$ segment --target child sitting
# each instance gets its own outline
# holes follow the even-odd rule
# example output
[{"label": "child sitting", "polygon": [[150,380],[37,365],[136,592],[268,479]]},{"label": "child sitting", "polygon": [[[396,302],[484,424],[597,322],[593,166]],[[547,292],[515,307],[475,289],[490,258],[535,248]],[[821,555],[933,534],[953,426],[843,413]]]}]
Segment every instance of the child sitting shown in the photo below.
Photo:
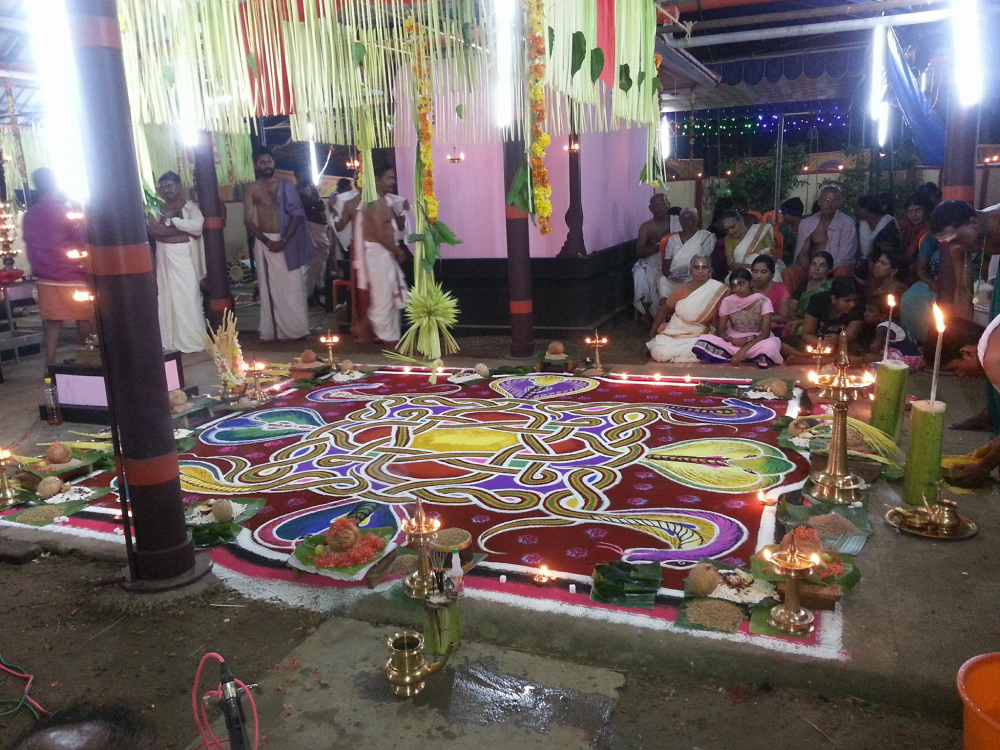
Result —
[{"label": "child sitting", "polygon": [[772,303],[765,295],[752,292],[752,275],[748,269],[737,269],[730,275],[731,294],[722,300],[715,329],[720,335],[702,335],[691,349],[700,361],[715,363],[729,362],[735,367],[746,361],[753,361],[762,369],[768,368],[771,363],[781,364],[783,360],[780,351],[781,341],[771,334],[771,317],[774,312]]},{"label": "child sitting", "polygon": [[898,323],[889,322],[890,309],[886,295],[880,295],[868,301],[864,313],[864,320],[867,325],[876,327],[874,338],[868,351],[859,357],[852,357],[852,364],[867,364],[881,361],[886,353],[885,344],[888,336],[889,344],[886,359],[904,362],[913,371],[922,370],[925,366],[925,361],[918,345]]}]

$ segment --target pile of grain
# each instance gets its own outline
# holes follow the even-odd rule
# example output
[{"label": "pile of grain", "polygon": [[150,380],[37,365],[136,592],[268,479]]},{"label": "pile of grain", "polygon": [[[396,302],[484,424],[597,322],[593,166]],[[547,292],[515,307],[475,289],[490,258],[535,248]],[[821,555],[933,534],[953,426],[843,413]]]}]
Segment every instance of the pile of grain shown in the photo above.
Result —
[{"label": "pile of grain", "polygon": [[848,519],[836,513],[828,513],[828,514],[813,516],[808,520],[808,524],[821,533],[833,536],[851,533],[857,531],[857,527]]},{"label": "pile of grain", "polygon": [[686,617],[691,623],[705,628],[727,632],[732,632],[744,618],[743,610],[734,604],[716,599],[689,600],[685,610]]},{"label": "pile of grain", "polygon": [[459,528],[448,528],[438,532],[433,542],[433,547],[437,549],[450,551],[456,547],[460,547],[471,539],[471,534],[466,530]]}]

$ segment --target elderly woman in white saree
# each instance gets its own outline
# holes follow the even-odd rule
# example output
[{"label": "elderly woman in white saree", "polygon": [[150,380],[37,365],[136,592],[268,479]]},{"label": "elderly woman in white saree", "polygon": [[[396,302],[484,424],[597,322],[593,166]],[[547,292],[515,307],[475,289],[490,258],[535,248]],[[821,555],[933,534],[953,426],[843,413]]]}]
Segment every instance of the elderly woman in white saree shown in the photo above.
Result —
[{"label": "elderly woman in white saree", "polygon": [[729,291],[725,285],[711,278],[712,272],[709,256],[698,254],[691,259],[690,268],[692,279],[679,287],[664,301],[651,329],[652,339],[646,345],[654,361],[682,363],[698,361],[691,348],[701,336],[709,332],[711,324],[716,318],[719,304]]},{"label": "elderly woman in white saree", "polygon": [[659,296],[661,300],[669,298],[676,289],[691,280],[690,263],[695,254],[710,256],[715,242],[714,233],[698,228],[699,216],[695,208],[683,208],[679,216],[681,231],[667,235],[660,242],[660,253],[662,264],[662,275],[658,283]]},{"label": "elderly woman in white saree", "polygon": [[[730,272],[743,268],[749,270],[755,258],[761,255],[774,256],[773,226],[768,223],[747,224],[745,218],[736,212],[731,212],[724,215],[720,223],[723,230],[726,231],[725,246],[727,265]],[[780,281],[784,264],[775,257],[776,266],[774,281]]]}]

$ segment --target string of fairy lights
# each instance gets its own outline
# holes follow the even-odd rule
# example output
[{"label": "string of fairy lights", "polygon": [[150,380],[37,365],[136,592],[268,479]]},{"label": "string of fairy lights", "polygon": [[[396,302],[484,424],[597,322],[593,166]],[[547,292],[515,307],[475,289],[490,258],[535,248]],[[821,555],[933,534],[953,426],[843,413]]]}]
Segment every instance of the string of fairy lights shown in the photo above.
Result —
[{"label": "string of fairy lights", "polygon": [[[769,110],[739,115],[711,116],[704,111],[700,112],[692,119],[690,113],[676,112],[663,114],[664,124],[671,136],[689,136],[692,132],[696,135],[742,136],[750,135],[762,131],[775,131],[780,123],[780,112]],[[826,109],[818,109],[812,114],[785,119],[785,131],[805,131],[821,128],[849,128],[851,124],[851,115],[837,107]]]}]

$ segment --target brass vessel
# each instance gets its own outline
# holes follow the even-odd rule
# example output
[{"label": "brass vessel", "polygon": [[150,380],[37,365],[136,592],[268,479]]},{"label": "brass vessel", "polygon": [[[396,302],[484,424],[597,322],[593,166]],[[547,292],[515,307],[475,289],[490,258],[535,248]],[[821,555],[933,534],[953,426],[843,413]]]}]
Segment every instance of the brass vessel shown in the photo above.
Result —
[{"label": "brass vessel", "polygon": [[450,644],[438,661],[429,664],[424,659],[424,638],[420,633],[413,631],[401,631],[393,634],[388,640],[389,659],[386,664],[384,671],[394,694],[401,697],[412,697],[424,690],[426,678],[444,668],[455,646]]},{"label": "brass vessel", "polygon": [[772,608],[769,619],[769,625],[778,630],[792,634],[810,633],[813,629],[814,613],[800,604],[799,579],[810,575],[820,560],[814,555],[808,556],[798,551],[793,538],[789,549],[772,553],[765,549],[764,557],[773,565],[775,572],[786,579],[784,601]]}]

